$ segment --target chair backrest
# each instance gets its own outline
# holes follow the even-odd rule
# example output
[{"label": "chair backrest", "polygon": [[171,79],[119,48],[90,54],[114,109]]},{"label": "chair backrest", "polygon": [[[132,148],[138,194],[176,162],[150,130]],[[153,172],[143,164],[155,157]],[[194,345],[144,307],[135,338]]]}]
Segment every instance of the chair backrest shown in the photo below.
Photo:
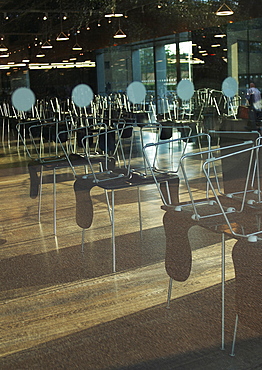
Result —
[{"label": "chair backrest", "polygon": [[[123,176],[129,176],[131,168],[130,165],[132,156],[133,144],[133,127],[124,123],[119,123],[113,128],[108,128],[107,125],[103,124],[96,128],[96,130],[90,132],[82,138],[82,144],[89,167],[95,182],[98,183],[98,182],[112,179]],[[95,159],[98,158],[99,164],[101,164],[98,154],[104,158],[102,167],[94,168],[97,163]],[[112,163],[117,163],[119,168],[112,168]]]},{"label": "chair backrest", "polygon": [[[223,147],[218,147],[198,153],[188,153],[183,156],[181,160],[181,166],[188,192],[190,200],[180,207],[188,207],[192,213],[192,218],[196,220],[209,223],[210,228],[212,224],[217,228],[222,228],[226,232],[237,237],[241,237],[246,238],[250,241],[254,241],[261,240],[262,231],[260,229],[260,222],[255,222],[251,225],[247,222],[249,218],[250,214],[256,213],[261,207],[260,192],[260,166],[261,162],[260,158],[262,145],[251,140],[240,143]],[[186,163],[188,159],[196,163],[194,165],[200,169],[198,180],[190,179],[190,171],[187,170]],[[234,192],[227,194],[227,182],[233,182],[234,186]]]},{"label": "chair backrest", "polygon": [[[41,164],[57,158],[58,160],[61,155],[61,149],[57,139],[58,133],[68,131],[72,124],[71,120],[58,121],[53,118],[49,120],[45,119],[41,120],[33,120],[19,123],[16,127],[18,132],[19,139],[21,140],[28,155],[32,160],[38,160]],[[64,142],[68,142],[68,138],[65,134],[65,136],[59,138]]]},{"label": "chair backrest", "polygon": [[[118,162],[118,167],[122,167],[124,170],[122,173],[128,174],[130,170],[130,159],[132,154],[133,140],[133,127],[129,126],[122,122],[115,125],[115,128],[108,128],[107,124],[102,123],[74,128],[70,126],[67,130],[59,132],[57,136],[58,141],[70,165],[75,176],[77,175],[74,166],[70,153],[81,155],[86,162],[86,170],[93,178],[95,182],[101,181],[102,179],[100,175],[103,174],[103,179],[107,179],[107,178],[115,167],[116,162]],[[67,141],[66,146],[61,139],[63,136],[67,136]],[[124,145],[122,140],[128,140]],[[117,176],[120,176],[120,172]]]},{"label": "chair backrest", "polygon": [[[143,147],[143,151],[146,164],[150,174],[155,180],[156,185],[159,191],[161,197],[165,205],[171,204],[173,202],[167,202],[159,183],[158,178],[158,174],[162,174],[175,175],[180,177],[181,173],[181,161],[186,155],[185,153],[188,149],[189,139],[197,139],[195,143],[199,144],[201,140],[205,140],[210,149],[210,136],[204,133],[202,134],[195,135],[173,138],[175,139],[163,140],[159,140],[154,143],[148,143]],[[195,149],[195,150],[198,155],[201,152],[199,147]]]}]

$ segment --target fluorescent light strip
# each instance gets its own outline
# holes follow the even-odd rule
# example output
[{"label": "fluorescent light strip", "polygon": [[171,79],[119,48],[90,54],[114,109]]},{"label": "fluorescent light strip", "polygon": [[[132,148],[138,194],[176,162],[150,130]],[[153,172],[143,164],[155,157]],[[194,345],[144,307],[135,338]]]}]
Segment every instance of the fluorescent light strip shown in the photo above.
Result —
[{"label": "fluorescent light strip", "polygon": [[27,64],[25,63],[9,64],[1,65],[0,63],[0,70],[3,69],[7,69],[19,67],[24,67],[28,66],[29,69],[41,69],[64,68],[78,68],[91,67],[95,67],[97,63],[89,61],[84,61],[86,62],[78,62],[72,63],[74,62],[60,63],[31,63]]}]

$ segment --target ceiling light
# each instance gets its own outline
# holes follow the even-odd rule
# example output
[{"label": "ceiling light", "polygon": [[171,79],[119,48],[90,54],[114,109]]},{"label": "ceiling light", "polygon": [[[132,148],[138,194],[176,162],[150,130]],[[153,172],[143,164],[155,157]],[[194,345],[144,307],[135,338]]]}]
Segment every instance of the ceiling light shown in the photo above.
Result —
[{"label": "ceiling light", "polygon": [[220,47],[222,45],[218,44],[212,44],[211,47]]},{"label": "ceiling light", "polygon": [[226,37],[226,34],[217,34],[213,36],[216,38],[222,38]]},{"label": "ceiling light", "polygon": [[72,48],[72,50],[82,50],[82,48],[77,42]]},{"label": "ceiling light", "polygon": [[120,19],[119,22],[119,28],[118,30],[113,37],[119,39],[126,38],[127,36],[120,27]]},{"label": "ceiling light", "polygon": [[66,20],[68,17],[66,12],[63,17],[63,20]]},{"label": "ceiling light", "polygon": [[7,57],[9,57],[9,53],[3,53],[1,54],[0,52],[0,58]]},{"label": "ceiling light", "polygon": [[63,31],[57,36],[56,41],[65,41],[69,40],[69,38]]},{"label": "ceiling light", "polygon": [[43,19],[45,22],[48,18],[48,14],[46,12],[44,16],[43,15]]},{"label": "ceiling light", "polygon": [[215,14],[218,16],[226,16],[233,15],[234,13],[232,9],[227,5],[224,2],[221,7],[217,10]]},{"label": "ceiling light", "polygon": [[[84,68],[95,67],[97,63],[89,61],[84,61],[86,62],[82,62],[58,63],[29,63],[28,66],[29,69],[43,69],[62,68],[81,68],[86,67]],[[0,70],[21,67],[23,67],[27,65],[24,63],[18,63],[16,64],[11,64],[13,65],[7,64],[0,64]]]},{"label": "ceiling light", "polygon": [[113,13],[107,14],[104,16],[107,18],[117,17],[115,18],[119,17],[123,17],[123,14],[121,13],[115,13],[111,12]]},{"label": "ceiling light", "polygon": [[122,38],[126,38],[128,36],[120,29],[119,29],[114,36],[114,38],[120,38],[118,39]]},{"label": "ceiling light", "polygon": [[42,49],[50,49],[54,47],[50,44],[50,42],[49,41],[45,41],[41,46]]},{"label": "ceiling light", "polygon": [[45,54],[42,52],[38,52],[40,53],[36,54],[36,57],[39,58],[45,57]]},{"label": "ceiling light", "polygon": [[8,49],[2,42],[0,45],[0,50],[1,52],[8,51]]}]

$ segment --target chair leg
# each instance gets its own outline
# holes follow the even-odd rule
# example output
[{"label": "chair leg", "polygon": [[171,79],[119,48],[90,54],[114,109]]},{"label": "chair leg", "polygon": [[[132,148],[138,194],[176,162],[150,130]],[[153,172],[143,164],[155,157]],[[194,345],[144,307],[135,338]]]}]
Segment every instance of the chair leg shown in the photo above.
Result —
[{"label": "chair leg", "polygon": [[236,314],[235,324],[234,331],[232,346],[230,357],[231,355],[232,357],[235,356],[235,345],[237,332],[238,320],[238,314]]},{"label": "chair leg", "polygon": [[140,236],[142,239],[142,229],[143,231],[142,222],[142,218],[141,203],[140,191],[140,187],[138,185],[137,189],[138,197],[138,207],[139,215],[140,231]]},{"label": "chair leg", "polygon": [[221,320],[222,324],[221,331],[221,350],[224,350],[225,348],[225,235],[226,234],[222,233],[221,253],[222,258],[221,265],[221,299],[222,303],[221,310]]},{"label": "chair leg", "polygon": [[110,204],[108,193],[107,189],[106,191],[105,189],[105,194],[108,210],[109,215],[111,226],[112,224],[112,206]]},{"label": "chair leg", "polygon": [[56,235],[56,170],[54,167],[53,174],[53,223],[54,235]]},{"label": "chair leg", "polygon": [[2,142],[4,142],[5,134],[5,118],[3,118],[2,123]]},{"label": "chair leg", "polygon": [[84,248],[85,236],[85,229],[82,229],[82,235],[81,250],[82,254],[84,252]]},{"label": "chair leg", "polygon": [[112,206],[111,212],[111,216],[112,238],[112,251],[113,269],[114,274],[116,271],[116,253],[115,236],[115,231],[114,214],[114,205],[115,201],[114,196],[114,191],[113,189],[111,193],[112,195],[112,199],[111,208]]},{"label": "chair leg", "polygon": [[171,298],[172,288],[173,279],[170,277],[169,281],[168,294],[167,303],[167,307],[165,308],[169,309],[170,307],[170,302]]},{"label": "chair leg", "polygon": [[39,223],[41,219],[41,207],[42,195],[42,191],[43,175],[43,166],[41,166],[40,177],[39,189],[38,202],[38,219]]}]

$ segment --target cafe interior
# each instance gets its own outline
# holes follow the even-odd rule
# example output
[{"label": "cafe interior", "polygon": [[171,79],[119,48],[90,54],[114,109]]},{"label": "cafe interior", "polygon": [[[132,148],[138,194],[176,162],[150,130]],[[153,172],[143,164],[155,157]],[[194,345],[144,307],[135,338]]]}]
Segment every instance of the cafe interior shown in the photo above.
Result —
[{"label": "cafe interior", "polygon": [[1,218],[0,229],[0,323],[0,368],[7,369],[174,370],[262,369],[262,279],[261,146],[262,108],[261,95],[256,106],[249,98],[251,85],[262,91],[262,7],[257,0],[101,0],[0,0],[0,185]]}]

